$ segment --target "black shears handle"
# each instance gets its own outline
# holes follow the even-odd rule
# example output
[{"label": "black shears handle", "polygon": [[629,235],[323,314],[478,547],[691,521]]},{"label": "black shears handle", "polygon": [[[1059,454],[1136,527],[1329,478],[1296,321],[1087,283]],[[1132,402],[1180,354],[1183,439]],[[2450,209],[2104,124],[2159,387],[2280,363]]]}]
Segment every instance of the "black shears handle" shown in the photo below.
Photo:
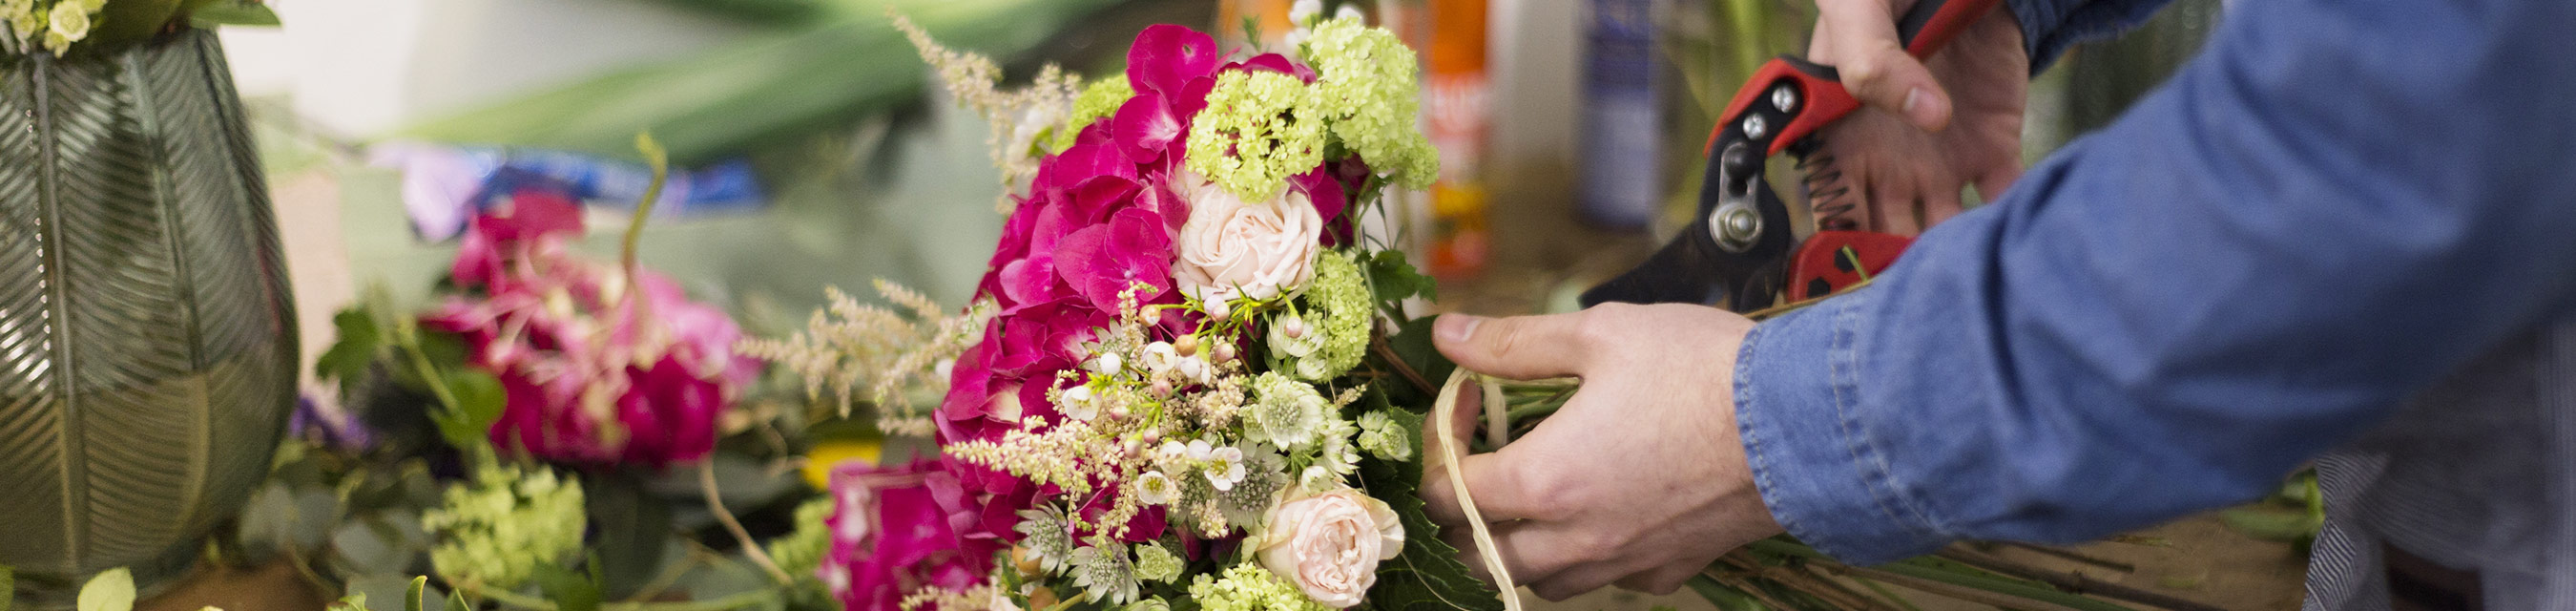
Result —
[{"label": "black shears handle", "polygon": [[[1834,68],[1783,54],[1760,67],[1730,101],[1704,153],[1708,159],[1697,216],[1683,232],[1638,267],[1586,292],[1581,298],[1586,307],[1606,302],[1727,304],[1732,310],[1751,311],[1770,306],[1787,281],[1790,258],[1801,247],[1792,231],[1788,208],[1763,175],[1769,157],[1784,152],[1802,153],[1814,146],[1813,134],[1861,107],[1842,85]],[[1897,21],[1899,40],[1916,58],[1926,58],[1996,6],[2001,0],[1918,0]]]}]

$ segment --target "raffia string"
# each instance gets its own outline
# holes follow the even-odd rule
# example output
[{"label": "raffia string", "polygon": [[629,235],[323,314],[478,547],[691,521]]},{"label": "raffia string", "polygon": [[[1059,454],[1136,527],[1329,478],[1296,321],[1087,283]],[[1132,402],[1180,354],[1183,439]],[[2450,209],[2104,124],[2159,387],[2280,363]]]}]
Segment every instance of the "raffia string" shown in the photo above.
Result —
[{"label": "raffia string", "polygon": [[1497,445],[1506,440],[1508,423],[1503,393],[1498,382],[1459,367],[1445,383],[1432,409],[1440,459],[1458,503],[1467,518],[1476,548],[1499,588],[1506,611],[1522,611],[1515,581],[1510,575],[1487,525],[1470,494],[1459,463],[1464,454],[1455,433],[1454,412],[1457,408],[1459,392],[1471,377],[1481,384],[1484,414]]}]

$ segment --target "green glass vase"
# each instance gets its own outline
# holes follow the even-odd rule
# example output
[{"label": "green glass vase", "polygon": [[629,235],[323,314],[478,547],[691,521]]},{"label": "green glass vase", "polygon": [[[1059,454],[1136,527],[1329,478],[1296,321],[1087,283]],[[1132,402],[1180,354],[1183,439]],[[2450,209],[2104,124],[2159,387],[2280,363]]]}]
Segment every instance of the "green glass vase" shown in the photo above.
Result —
[{"label": "green glass vase", "polygon": [[0,49],[0,562],[18,570],[20,589],[58,590],[98,571],[125,565],[147,584],[184,569],[200,549],[196,541],[239,510],[263,477],[295,397],[297,345],[285,265],[261,168],[216,35],[185,29],[114,53],[75,53],[65,58]]}]

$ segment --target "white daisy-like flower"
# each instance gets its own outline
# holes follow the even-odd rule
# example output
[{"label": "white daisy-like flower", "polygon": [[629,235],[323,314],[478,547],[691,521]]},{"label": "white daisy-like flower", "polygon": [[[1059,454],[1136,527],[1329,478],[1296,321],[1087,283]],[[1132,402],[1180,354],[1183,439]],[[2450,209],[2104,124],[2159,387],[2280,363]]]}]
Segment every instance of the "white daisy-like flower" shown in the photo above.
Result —
[{"label": "white daisy-like flower", "polygon": [[1059,396],[1058,410],[1068,417],[1083,421],[1091,421],[1098,416],[1099,410],[1094,392],[1088,385],[1081,385],[1062,390]]},{"label": "white daisy-like flower", "polygon": [[1244,456],[1240,449],[1230,446],[1214,448],[1209,455],[1207,468],[1203,472],[1213,487],[1220,491],[1229,491],[1245,478]]},{"label": "white daisy-like flower", "polygon": [[1176,348],[1168,342],[1156,341],[1147,345],[1139,357],[1139,365],[1149,372],[1158,375],[1172,371],[1176,367],[1180,357]]},{"label": "white daisy-like flower", "polygon": [[1132,485],[1140,501],[1148,505],[1167,505],[1179,499],[1180,487],[1161,471],[1149,471],[1139,477]]}]

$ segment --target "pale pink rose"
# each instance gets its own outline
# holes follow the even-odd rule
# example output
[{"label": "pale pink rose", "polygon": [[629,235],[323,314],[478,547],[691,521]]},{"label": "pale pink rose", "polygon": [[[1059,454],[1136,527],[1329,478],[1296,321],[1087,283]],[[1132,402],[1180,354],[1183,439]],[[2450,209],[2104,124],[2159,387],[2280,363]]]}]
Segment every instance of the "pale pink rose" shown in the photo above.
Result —
[{"label": "pale pink rose", "polygon": [[1359,604],[1375,581],[1375,570],[1381,561],[1394,558],[1404,546],[1403,528],[1389,505],[1352,489],[1343,488],[1283,503],[1270,512],[1263,534],[1254,543],[1260,564],[1296,585],[1306,596],[1330,608],[1347,608]]},{"label": "pale pink rose", "polygon": [[1266,300],[1301,287],[1312,279],[1314,260],[1325,225],[1307,195],[1295,189],[1282,189],[1281,195],[1269,201],[1248,203],[1224,188],[1193,176],[1181,179],[1190,208],[1189,218],[1180,230],[1173,272],[1179,290],[1203,301],[1219,301],[1241,296]]}]

